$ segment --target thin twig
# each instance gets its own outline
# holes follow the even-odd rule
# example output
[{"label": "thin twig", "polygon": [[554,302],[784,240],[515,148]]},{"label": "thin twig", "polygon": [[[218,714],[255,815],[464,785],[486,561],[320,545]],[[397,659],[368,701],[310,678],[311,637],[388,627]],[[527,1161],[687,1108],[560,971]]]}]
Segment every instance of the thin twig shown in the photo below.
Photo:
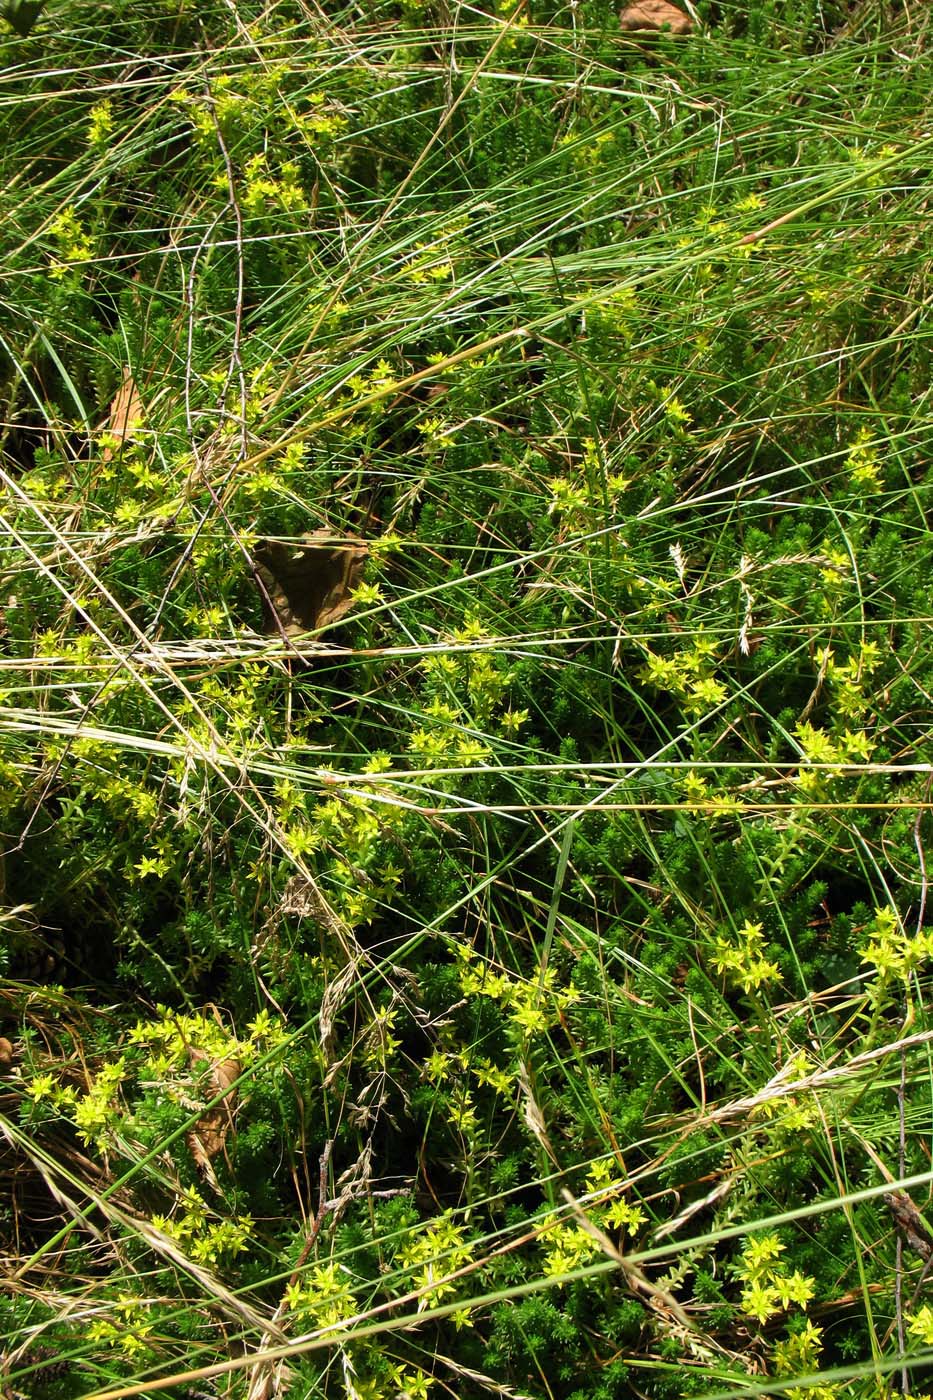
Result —
[{"label": "thin twig", "polygon": [[[898,1232],[896,1243],[895,1274],[895,1311],[899,1359],[903,1360],[906,1353],[906,1335],[903,1300],[904,1280],[904,1239],[902,1233]],[[928,887],[928,875],[922,833],[922,824],[925,806],[918,810],[913,829],[913,835],[921,878],[920,894],[915,931],[920,934],[924,924]],[[897,1093],[898,1115],[898,1175],[903,1179],[906,1174],[906,1055],[902,1049],[900,1056],[900,1075]],[[908,1395],[910,1387],[909,1374],[906,1364],[902,1364],[900,1375],[902,1393]],[[933,1256],[926,1261],[913,1296],[915,1300],[933,1261]],[[927,779],[924,795],[924,803],[929,801],[933,776]]]},{"label": "thin twig", "polygon": [[[316,1213],[280,1301],[271,1320],[268,1332],[262,1336],[258,1349],[260,1353],[268,1348],[275,1333],[280,1331],[278,1324],[291,1308],[288,1298],[289,1291],[298,1283],[305,1265],[316,1243],[329,1208],[327,1193],[329,1164],[334,1142],[329,1139],[325,1144],[319,1159],[318,1204]],[[274,1367],[258,1360],[249,1382],[248,1400],[267,1400],[277,1383],[284,1378],[285,1363],[283,1359]]]},{"label": "thin twig", "polygon": [[[906,1396],[909,1390],[908,1370],[904,1360],[906,1349],[906,1334],[904,1321],[903,1300],[904,1265],[904,1238],[899,1230],[896,1237],[895,1272],[895,1308],[898,1355],[902,1362],[900,1377],[902,1393]],[[906,1075],[906,1052],[900,1051],[900,1078],[897,1093],[899,1137],[898,1156],[898,1178],[903,1179],[906,1173],[905,1093]]]}]

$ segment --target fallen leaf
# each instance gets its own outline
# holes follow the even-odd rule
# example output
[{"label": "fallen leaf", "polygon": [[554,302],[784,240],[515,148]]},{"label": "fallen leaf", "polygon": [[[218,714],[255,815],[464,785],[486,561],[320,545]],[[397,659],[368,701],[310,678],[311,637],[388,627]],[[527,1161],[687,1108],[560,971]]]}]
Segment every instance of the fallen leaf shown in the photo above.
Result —
[{"label": "fallen leaf", "polygon": [[901,1191],[893,1191],[884,1194],[884,1199],[892,1214],[896,1225],[906,1242],[920,1257],[929,1262],[933,1255],[933,1241],[920,1212],[908,1193]]},{"label": "fallen leaf", "polygon": [[[125,367],[122,382],[110,406],[107,419],[103,425],[102,432],[122,445],[131,441],[144,418],[145,411],[131,368]],[[102,460],[105,464],[112,458],[115,449],[108,444],[103,449]]]},{"label": "fallen leaf", "polygon": [[[263,540],[256,547],[255,556],[261,578],[267,591],[280,626],[288,636],[317,630],[338,620],[353,606],[352,594],[360,580],[368,550],[365,542],[332,535],[324,530],[306,535],[293,542]],[[276,628],[276,618],[267,618],[269,630]]]},{"label": "fallen leaf", "polygon": [[[211,1161],[223,1150],[227,1136],[233,1122],[233,1111],[236,1101],[236,1090],[232,1087],[242,1072],[241,1063],[232,1059],[212,1063],[207,1089],[210,1099],[222,1092],[224,1099],[202,1115],[187,1134],[187,1141],[198,1168],[206,1174],[212,1175]],[[191,1050],[191,1059],[196,1061],[208,1058],[204,1052]]]},{"label": "fallen leaf", "polygon": [[694,22],[688,15],[667,0],[637,0],[625,8],[620,15],[620,26],[623,31],[660,31],[666,29],[677,35],[690,33],[694,28]]}]

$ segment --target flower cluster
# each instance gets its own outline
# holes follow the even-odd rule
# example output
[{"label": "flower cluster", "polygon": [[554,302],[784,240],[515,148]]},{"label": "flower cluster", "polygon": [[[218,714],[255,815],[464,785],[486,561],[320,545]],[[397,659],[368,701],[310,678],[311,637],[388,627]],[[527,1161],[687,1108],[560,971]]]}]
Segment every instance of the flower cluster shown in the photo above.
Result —
[{"label": "flower cluster", "polygon": [[780,1258],[786,1247],[776,1234],[768,1233],[752,1238],[745,1247],[736,1266],[736,1273],[743,1286],[741,1297],[741,1308],[746,1315],[762,1324],[795,1305],[805,1309],[815,1293],[815,1281],[798,1270],[788,1273]]},{"label": "flower cluster", "polygon": [[886,907],[876,909],[874,917],[867,929],[868,940],[861,949],[861,960],[873,968],[882,982],[895,978],[906,980],[921,966],[933,957],[933,930],[922,930],[912,934],[907,932],[895,910]]},{"label": "flower cluster", "polygon": [[716,675],[717,659],[717,643],[700,631],[693,636],[689,646],[681,647],[670,656],[663,656],[645,647],[645,660],[639,678],[658,691],[676,696],[688,716],[698,717],[723,704],[728,698],[728,688]]},{"label": "flower cluster", "polygon": [[765,941],[762,923],[745,920],[732,936],[718,935],[713,941],[713,950],[710,961],[717,971],[747,994],[780,979],[779,966],[764,956]]},{"label": "flower cluster", "polygon": [[64,278],[67,272],[81,264],[89,262],[94,257],[94,243],[78,215],[74,206],[69,205],[59,212],[49,225],[49,233],[55,245],[55,252],[51,261],[50,275],[57,280]]},{"label": "flower cluster", "polygon": [[558,1022],[564,1010],[578,1000],[579,994],[572,984],[562,988],[557,987],[557,971],[553,965],[547,967],[539,978],[531,980],[520,979],[505,972],[493,971],[468,945],[459,945],[457,951],[460,988],[464,996],[482,996],[497,1002],[506,1009],[513,1033],[522,1041],[543,1033]]}]

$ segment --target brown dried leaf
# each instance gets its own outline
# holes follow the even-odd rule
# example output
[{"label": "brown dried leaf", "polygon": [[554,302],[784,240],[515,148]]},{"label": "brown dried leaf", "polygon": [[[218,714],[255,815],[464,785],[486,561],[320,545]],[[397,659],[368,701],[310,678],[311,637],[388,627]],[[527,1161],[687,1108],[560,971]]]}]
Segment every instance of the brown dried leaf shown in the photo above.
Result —
[{"label": "brown dried leaf", "polygon": [[920,1212],[908,1193],[901,1191],[892,1191],[884,1194],[884,1199],[892,1214],[896,1226],[910,1248],[927,1262],[933,1257],[933,1241]]},{"label": "brown dried leaf", "polygon": [[[228,1133],[233,1123],[233,1111],[236,1101],[236,1090],[232,1087],[242,1072],[241,1064],[233,1059],[212,1063],[207,1092],[212,1098],[223,1091],[224,1099],[202,1115],[187,1136],[188,1145],[199,1169],[206,1174],[212,1174],[211,1161],[223,1150]],[[192,1060],[207,1058],[203,1052],[191,1050]]]},{"label": "brown dried leaf", "polygon": [[[352,607],[352,592],[359,583],[368,551],[366,542],[334,536],[325,531],[312,532],[293,543],[270,540],[261,541],[256,547],[255,556],[261,577],[282,628],[290,636],[317,630],[338,620]],[[267,618],[270,631],[275,627],[275,618]]]},{"label": "brown dried leaf", "polygon": [[620,14],[620,26],[622,30],[633,31],[660,31],[666,29],[673,34],[680,35],[692,32],[694,28],[694,22],[688,15],[667,0],[635,0]]},{"label": "brown dried leaf", "polygon": [[[127,365],[124,369],[123,380],[110,406],[107,419],[103,426],[103,432],[123,444],[130,442],[145,416],[145,410],[131,369]],[[114,456],[114,449],[108,445],[103,449],[102,460],[105,464]]]}]

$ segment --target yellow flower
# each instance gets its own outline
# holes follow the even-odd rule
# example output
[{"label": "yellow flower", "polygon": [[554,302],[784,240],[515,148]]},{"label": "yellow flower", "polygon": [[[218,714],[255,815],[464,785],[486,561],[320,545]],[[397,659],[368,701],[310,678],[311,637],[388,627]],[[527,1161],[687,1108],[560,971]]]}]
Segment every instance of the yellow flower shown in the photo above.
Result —
[{"label": "yellow flower", "polygon": [[55,1087],[55,1082],[51,1074],[46,1074],[35,1077],[26,1087],[26,1093],[32,1098],[34,1102],[38,1102],[53,1095]]}]

